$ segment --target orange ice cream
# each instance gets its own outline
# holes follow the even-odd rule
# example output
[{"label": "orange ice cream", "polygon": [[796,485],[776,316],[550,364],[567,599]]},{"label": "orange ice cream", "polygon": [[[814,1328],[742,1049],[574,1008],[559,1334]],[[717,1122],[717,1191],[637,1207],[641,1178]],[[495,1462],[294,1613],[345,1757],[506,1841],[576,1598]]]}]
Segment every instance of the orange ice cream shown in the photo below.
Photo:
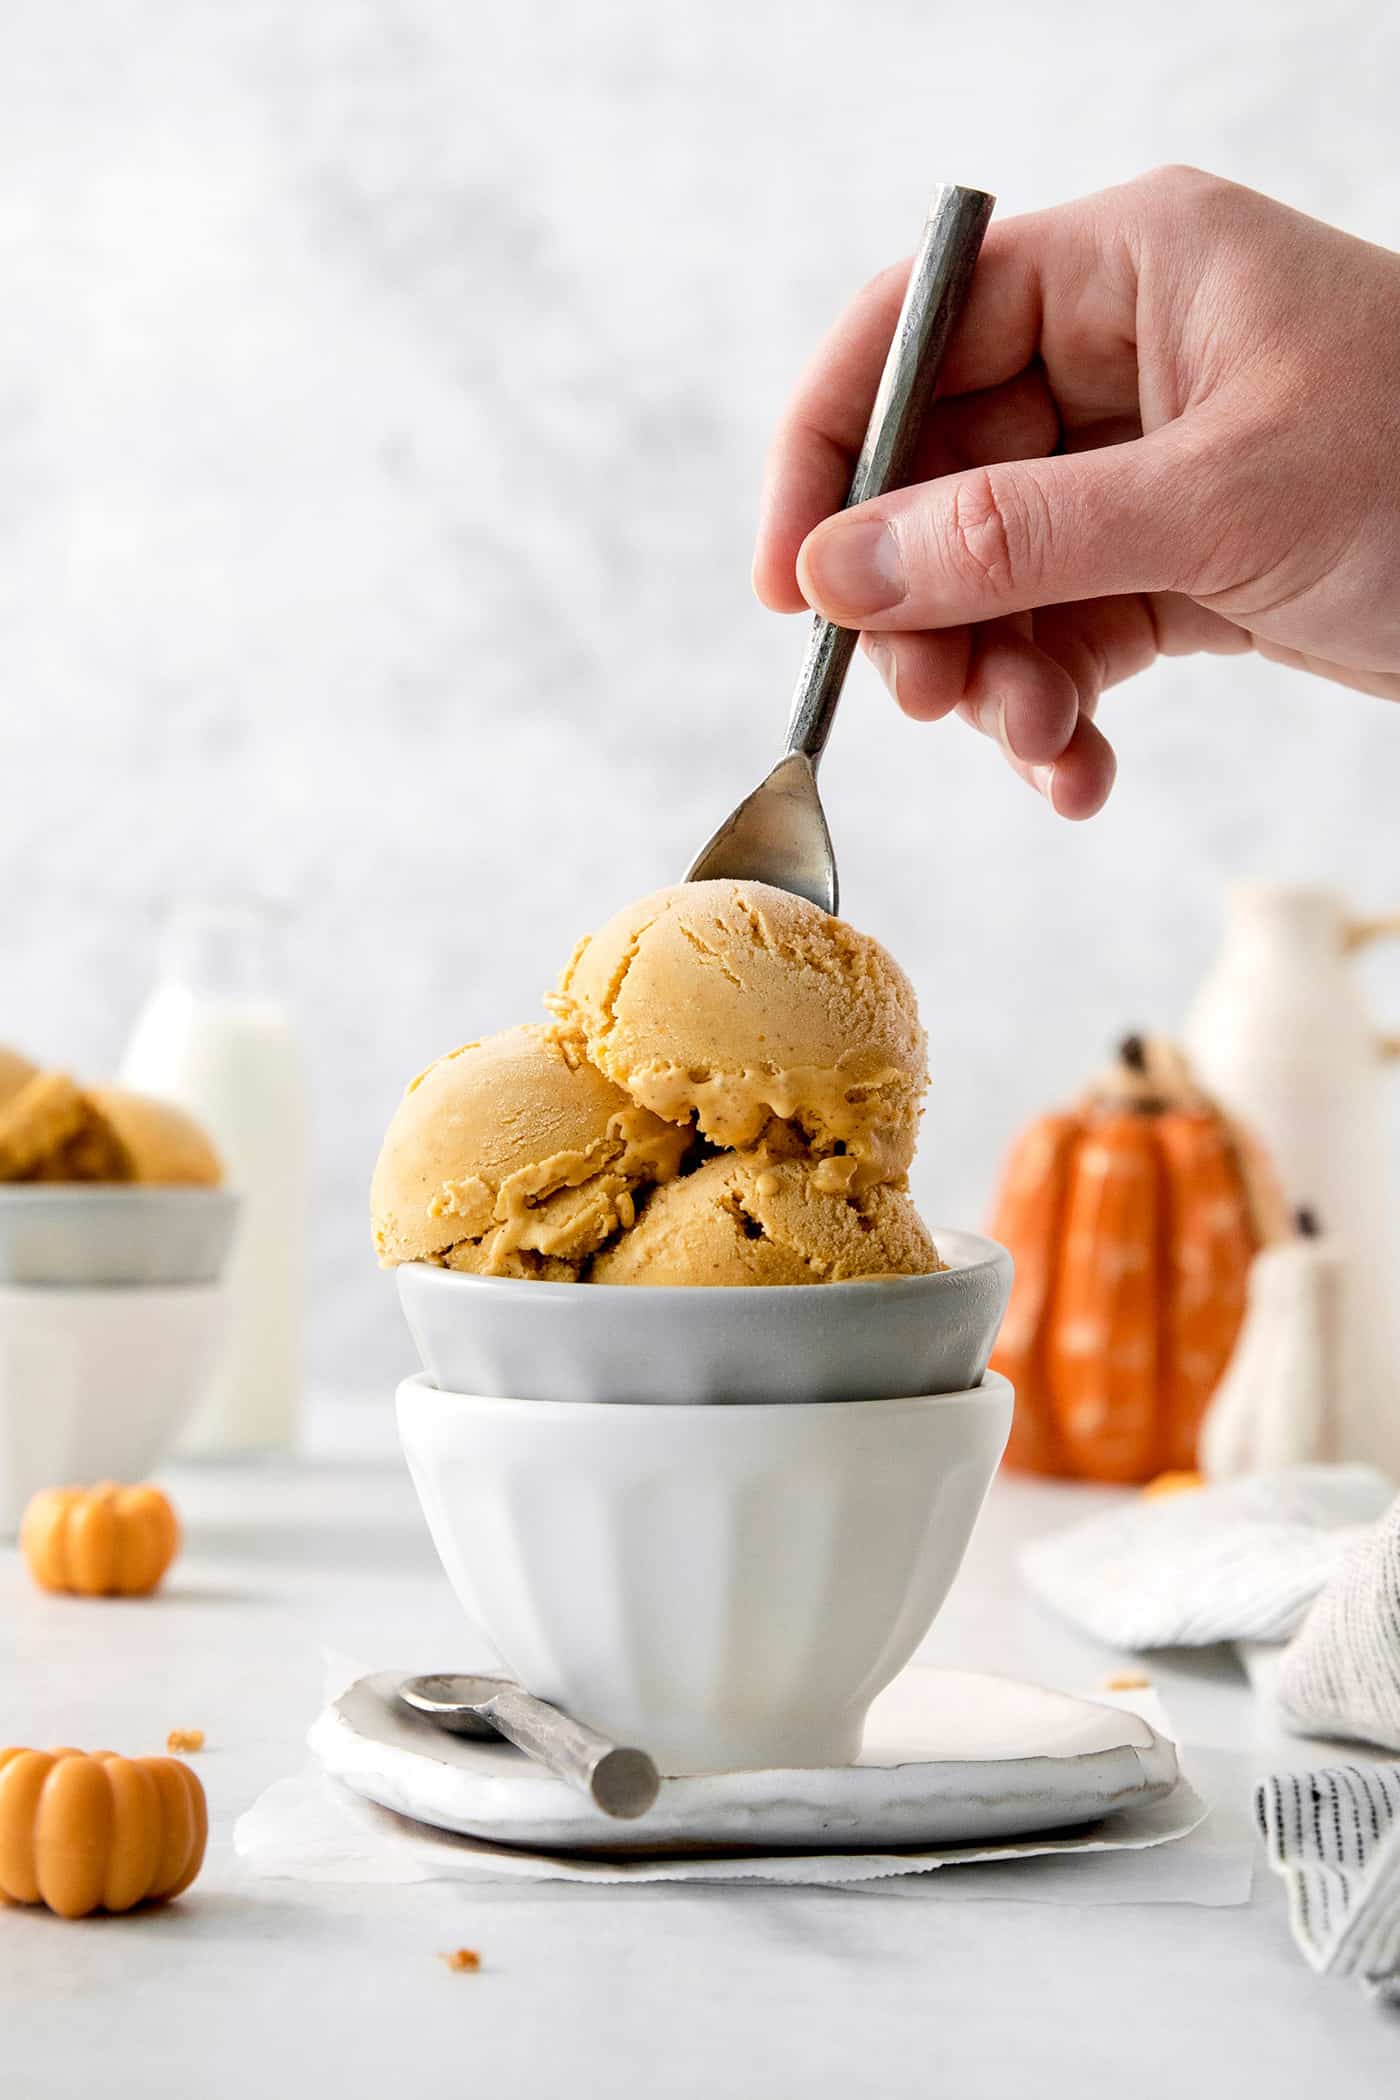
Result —
[{"label": "orange ice cream", "polygon": [[520,1027],[443,1057],[410,1086],[386,1133],[370,1192],[376,1249],[384,1266],[421,1260],[474,1272],[561,1282],[776,1285],[930,1273],[941,1262],[905,1188],[926,1083],[925,1042],[910,981],[877,942],[800,898],[764,885],[724,880],[675,886],[626,907],[577,948],[549,1002],[553,1026]]},{"label": "orange ice cream", "polygon": [[733,1149],[766,1148],[818,1161],[818,1187],[850,1193],[903,1177],[912,1158],[926,1074],[926,1045],[911,984],[880,944],[801,898],[764,885],[723,880],[673,886],[625,908],[576,950],[552,1002],[560,1032],[633,1099],[670,1121],[690,1121],[715,1145]]},{"label": "orange ice cream", "polygon": [[223,1179],[221,1160],[197,1123],[174,1105],[111,1087],[81,1088],[65,1072],[38,1071],[6,1099],[0,1097],[0,1182],[196,1184],[213,1185]]},{"label": "orange ice cream", "polygon": [[526,1025],[463,1047],[438,1060],[411,1084],[387,1131],[371,1187],[376,1247],[385,1265],[422,1259],[470,1271],[573,1281],[583,1260],[634,1219],[637,1193],[676,1174],[692,1135],[638,1107],[584,1060],[573,1058],[545,1027]]},{"label": "orange ice cream", "polygon": [[647,1285],[800,1285],[930,1273],[942,1267],[933,1241],[906,1192],[881,1184],[853,1197],[821,1190],[815,1171],[799,1160],[764,1163],[745,1155],[721,1155],[653,1194],[633,1227],[594,1261],[590,1279],[597,1283]]}]

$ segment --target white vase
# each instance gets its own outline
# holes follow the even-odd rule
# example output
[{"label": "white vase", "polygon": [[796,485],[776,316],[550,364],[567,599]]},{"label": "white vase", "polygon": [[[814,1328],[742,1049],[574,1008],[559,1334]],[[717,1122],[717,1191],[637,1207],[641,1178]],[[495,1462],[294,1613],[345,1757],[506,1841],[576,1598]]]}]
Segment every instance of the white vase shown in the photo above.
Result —
[{"label": "white vase", "polygon": [[1400,934],[1400,918],[1358,923],[1332,892],[1303,888],[1249,887],[1231,892],[1223,947],[1197,995],[1184,1037],[1202,1084],[1257,1131],[1270,1151],[1292,1205],[1309,1210],[1343,1255],[1347,1269],[1345,1353],[1356,1369],[1339,1398],[1331,1456],[1373,1462],[1400,1479],[1400,1327],[1392,1301],[1399,1282],[1387,1161],[1384,1072],[1395,1045],[1379,1036],[1367,1012],[1352,956],[1381,934]]},{"label": "white vase", "polygon": [[1346,1258],[1334,1241],[1302,1236],[1261,1251],[1250,1269],[1248,1311],[1235,1351],[1202,1423],[1199,1445],[1201,1470],[1211,1479],[1333,1460],[1339,1455],[1339,1412],[1343,1394],[1350,1388],[1348,1301],[1351,1281]]}]

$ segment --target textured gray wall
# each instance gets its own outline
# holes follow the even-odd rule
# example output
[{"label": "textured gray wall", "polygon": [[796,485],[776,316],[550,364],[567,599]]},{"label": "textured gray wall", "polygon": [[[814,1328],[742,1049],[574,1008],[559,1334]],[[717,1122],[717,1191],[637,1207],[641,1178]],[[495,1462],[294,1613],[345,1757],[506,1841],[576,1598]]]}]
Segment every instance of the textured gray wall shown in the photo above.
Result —
[{"label": "textured gray wall", "polygon": [[[577,934],[629,895],[665,879],[772,754],[802,636],[754,604],[746,586],[754,492],[765,435],[792,374],[847,293],[912,239],[929,182],[950,176],[996,188],[1007,211],[1056,200],[1171,158],[1198,161],[1390,244],[1400,243],[1395,107],[1400,20],[1381,0],[1156,7],[993,0],[972,12],[905,0],[762,0],[671,8],[640,0],[477,7],[450,0],[72,1],[11,16],[0,96],[0,793],[0,1035],[97,1070],[115,1057],[152,967],[152,914],[172,891],[243,882],[296,904],[296,992],[318,1080],[317,1374],[359,1388],[389,1381],[407,1352],[365,1246],[364,1187],[378,1136],[403,1080],[437,1050],[528,1014]],[[1253,663],[1165,666],[1109,703],[1123,771],[1111,811],[1085,830],[1062,827],[962,728],[906,725],[858,670],[827,768],[849,915],[889,941],[918,982],[936,1073],[916,1184],[930,1216],[975,1222],[1010,1124],[1081,1077],[1124,1022],[1171,1023],[1212,947],[1222,880],[1241,873],[1334,878],[1371,907],[1396,904],[1400,715]]]}]

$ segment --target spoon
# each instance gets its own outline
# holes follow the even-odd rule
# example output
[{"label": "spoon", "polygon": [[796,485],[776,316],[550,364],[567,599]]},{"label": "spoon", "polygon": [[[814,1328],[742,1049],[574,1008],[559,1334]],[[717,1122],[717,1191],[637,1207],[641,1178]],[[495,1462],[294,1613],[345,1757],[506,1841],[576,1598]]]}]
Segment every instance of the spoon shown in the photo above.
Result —
[{"label": "spoon", "polygon": [[[815,777],[858,636],[817,616],[793,696],[784,756],[760,785],[724,822],[688,869],[687,881],[725,877],[760,881],[794,892],[834,915],[840,902],[836,863]],[[962,308],[995,199],[984,192],[944,184],[934,194],[844,508],[901,486],[952,329]]]},{"label": "spoon", "polygon": [[607,1816],[622,1819],[638,1818],[654,1804],[661,1783],[655,1764],[643,1750],[617,1746],[549,1703],[532,1695],[510,1680],[485,1675],[432,1674],[405,1679],[397,1693],[402,1704],[450,1733],[474,1738],[504,1737],[590,1798]]}]

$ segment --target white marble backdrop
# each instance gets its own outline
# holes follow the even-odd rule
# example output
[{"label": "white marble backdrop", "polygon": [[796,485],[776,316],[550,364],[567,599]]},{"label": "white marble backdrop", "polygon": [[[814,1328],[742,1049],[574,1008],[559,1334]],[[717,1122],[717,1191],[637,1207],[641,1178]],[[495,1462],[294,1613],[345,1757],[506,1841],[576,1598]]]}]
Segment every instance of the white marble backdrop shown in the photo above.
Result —
[{"label": "white marble backdrop", "polygon": [[[114,1059],[153,965],[152,916],[173,891],[246,883],[296,906],[295,994],[314,1060],[319,1127],[313,1356],[318,1376],[383,1390],[408,1353],[366,1245],[365,1181],[402,1080],[445,1046],[527,1015],[577,934],[627,896],[665,880],[772,755],[802,634],[751,600],[746,569],[764,436],[795,368],[847,293],[913,238],[929,183],[949,176],[994,188],[1011,211],[1097,187],[1165,159],[1195,160],[1388,243],[1400,243],[1399,16],[1381,0],[939,5],[923,0],[590,0],[238,0],[75,0],[11,11],[0,83],[0,1035],[95,1071]],[[1009,1127],[1079,1081],[1125,1024],[1172,1024],[1213,945],[1222,881],[1242,873],[1334,879],[1370,908],[1400,902],[1400,714],[1255,664],[1165,666],[1109,703],[1123,768],[1111,811],[1083,830],[1061,826],[962,728],[906,725],[859,669],[829,756],[826,786],[851,918],[887,939],[920,986],[936,1070],[916,1188],[931,1217],[976,1222]],[[1400,972],[1377,995],[1400,1012]]]}]

